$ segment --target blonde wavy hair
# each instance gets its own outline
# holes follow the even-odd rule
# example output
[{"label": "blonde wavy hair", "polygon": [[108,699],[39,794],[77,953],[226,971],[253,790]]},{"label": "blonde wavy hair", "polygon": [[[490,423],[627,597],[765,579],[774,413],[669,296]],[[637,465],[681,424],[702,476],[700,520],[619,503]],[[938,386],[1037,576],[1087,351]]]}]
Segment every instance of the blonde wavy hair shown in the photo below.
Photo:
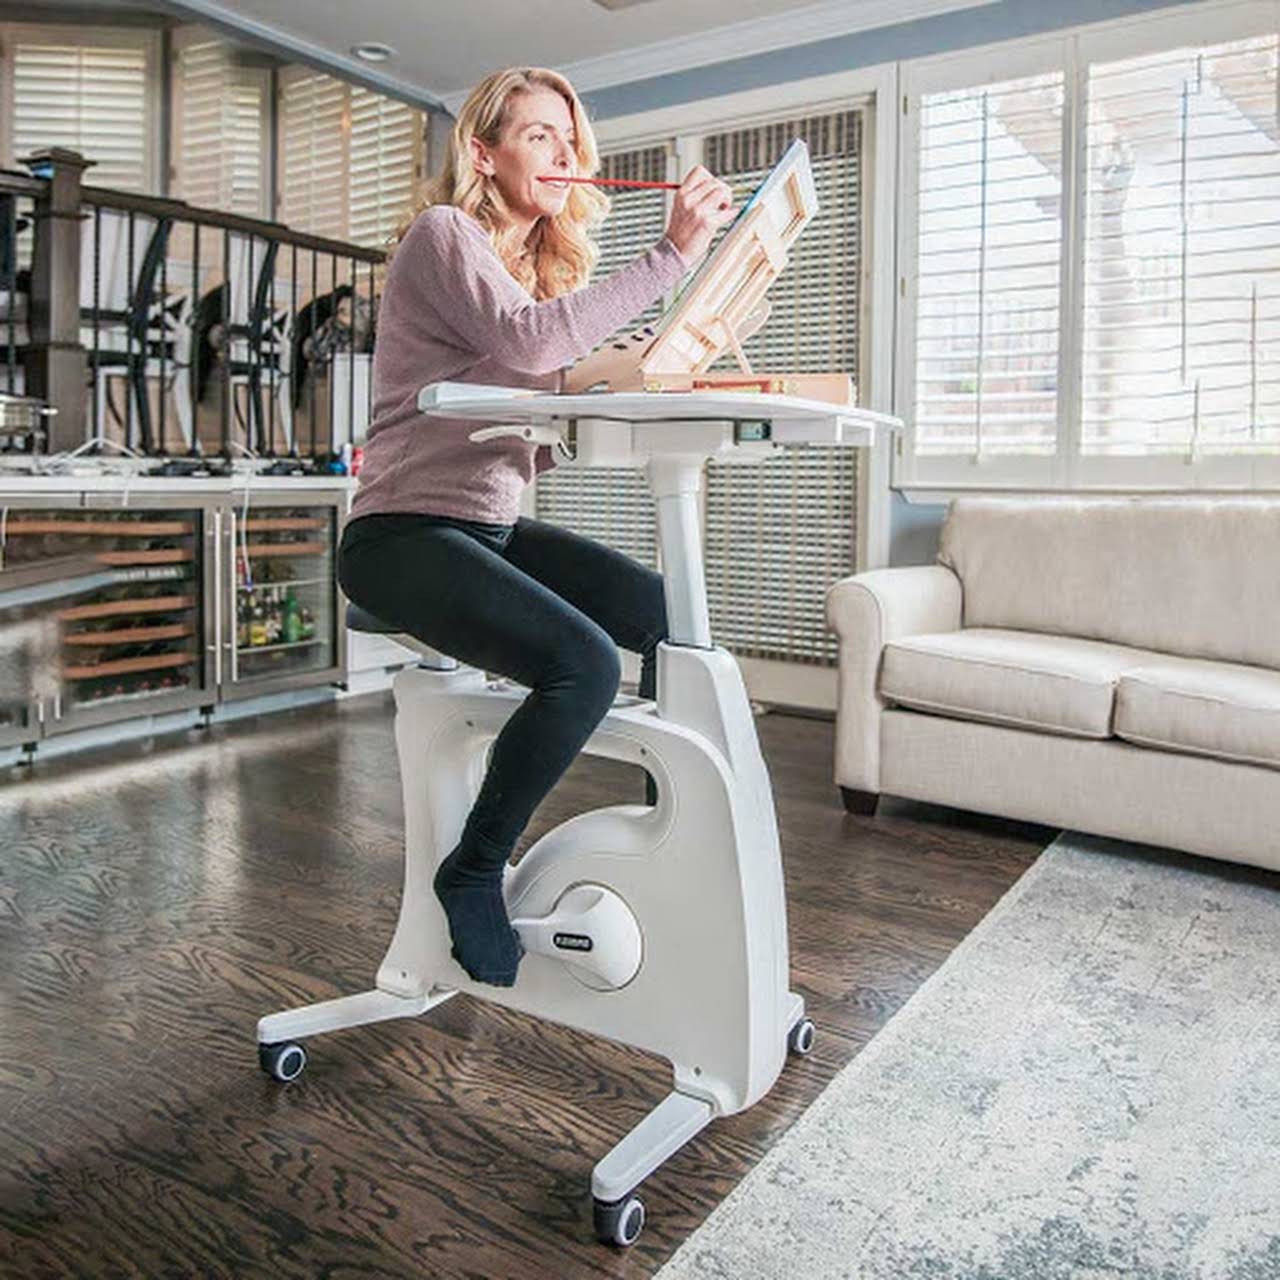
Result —
[{"label": "blonde wavy hair", "polygon": [[604,219],[611,205],[607,197],[588,184],[571,184],[569,197],[559,215],[540,218],[526,244],[518,243],[518,232],[494,180],[475,170],[470,140],[475,137],[488,146],[497,146],[508,119],[508,105],[513,95],[544,87],[559,93],[568,106],[576,138],[577,174],[591,177],[600,167],[594,135],[584,109],[568,80],[552,70],[524,67],[496,71],[478,83],[468,96],[456,120],[443,169],[424,184],[393,240],[397,245],[422,210],[437,204],[454,204],[476,219],[487,231],[496,252],[516,280],[538,301],[555,297],[586,284],[599,251],[588,233]]}]

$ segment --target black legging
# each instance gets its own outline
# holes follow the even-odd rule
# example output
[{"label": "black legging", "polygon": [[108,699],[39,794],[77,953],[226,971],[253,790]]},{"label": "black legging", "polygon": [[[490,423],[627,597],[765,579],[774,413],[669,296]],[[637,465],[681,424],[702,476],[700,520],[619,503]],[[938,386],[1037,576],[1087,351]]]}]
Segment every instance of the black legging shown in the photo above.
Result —
[{"label": "black legging", "polygon": [[395,514],[362,516],[346,525],[339,552],[338,575],[347,597],[371,614],[468,665],[513,679],[532,690],[495,740],[487,773],[462,838],[493,853],[509,854],[533,813],[577,755],[613,701],[620,677],[619,647],[641,654],[640,697],[656,696],[656,647],[667,635],[662,576],[614,550],[544,522],[520,517],[514,526],[485,524],[438,516]]}]

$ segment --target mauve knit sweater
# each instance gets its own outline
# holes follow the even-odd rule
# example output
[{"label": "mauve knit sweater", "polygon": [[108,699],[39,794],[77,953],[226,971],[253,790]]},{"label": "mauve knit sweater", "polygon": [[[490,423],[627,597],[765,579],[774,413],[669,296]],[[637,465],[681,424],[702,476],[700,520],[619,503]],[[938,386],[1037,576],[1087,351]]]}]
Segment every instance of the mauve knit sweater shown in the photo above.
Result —
[{"label": "mauve knit sweater", "polygon": [[421,415],[415,405],[424,384],[448,380],[548,389],[557,387],[560,370],[582,357],[672,288],[688,268],[676,247],[667,238],[600,283],[539,303],[507,272],[480,223],[454,205],[436,205],[420,213],[393,255],[381,300],[373,368],[373,410],[352,518],[377,513],[426,513],[507,525],[517,520],[521,492],[536,474],[555,464],[549,448],[508,437],[477,444],[467,438],[485,422]]}]

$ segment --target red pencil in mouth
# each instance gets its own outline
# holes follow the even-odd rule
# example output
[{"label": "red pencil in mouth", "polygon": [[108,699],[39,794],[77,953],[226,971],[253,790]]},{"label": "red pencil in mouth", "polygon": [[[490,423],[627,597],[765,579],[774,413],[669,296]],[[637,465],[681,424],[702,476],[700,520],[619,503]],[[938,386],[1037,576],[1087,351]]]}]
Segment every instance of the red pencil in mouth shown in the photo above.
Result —
[{"label": "red pencil in mouth", "polygon": [[539,175],[538,180],[550,183],[582,183],[633,188],[667,189],[674,190],[679,189],[680,183],[634,180],[598,177],[558,177],[546,175]]}]

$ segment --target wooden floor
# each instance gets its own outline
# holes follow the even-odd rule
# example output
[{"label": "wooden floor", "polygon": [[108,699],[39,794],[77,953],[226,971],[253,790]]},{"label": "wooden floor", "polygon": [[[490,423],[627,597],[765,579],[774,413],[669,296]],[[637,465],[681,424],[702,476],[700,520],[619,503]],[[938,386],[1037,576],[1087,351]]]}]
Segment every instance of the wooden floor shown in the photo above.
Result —
[{"label": "wooden floor", "polygon": [[[313,1040],[306,1074],[288,1087],[271,1082],[257,1067],[254,1026],[260,1014],[368,988],[397,917],[402,818],[388,694],[371,696],[79,758],[41,763],[0,791],[0,1277],[579,1277],[651,1275],[971,930],[1055,833],[897,801],[872,820],[844,814],[831,781],[832,723],[773,713],[757,721],[779,811],[789,905],[793,979],[819,1029],[813,1055],[791,1060],[771,1093],[748,1112],[716,1122],[644,1184],[650,1223],[634,1249],[615,1252],[593,1240],[588,1182],[593,1164],[670,1089],[669,1067],[654,1057],[460,996],[423,1019],[356,1029]],[[627,765],[581,758],[536,814],[525,843],[574,812],[643,796],[640,773]]]}]

